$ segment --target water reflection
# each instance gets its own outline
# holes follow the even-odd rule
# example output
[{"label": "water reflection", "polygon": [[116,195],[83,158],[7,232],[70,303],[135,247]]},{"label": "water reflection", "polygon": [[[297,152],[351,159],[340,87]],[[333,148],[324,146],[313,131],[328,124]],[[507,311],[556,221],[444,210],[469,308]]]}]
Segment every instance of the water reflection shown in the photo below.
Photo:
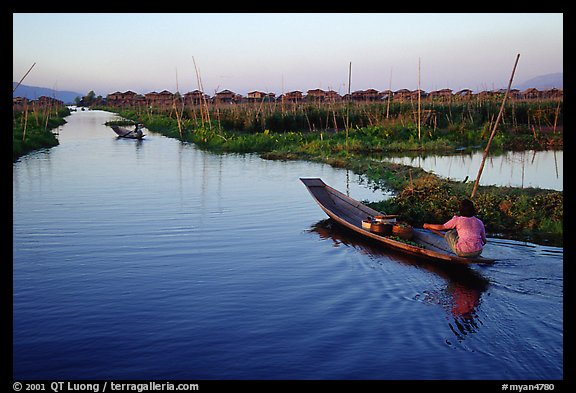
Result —
[{"label": "water reflection", "polygon": [[[535,187],[544,189],[563,190],[563,151],[541,151],[530,150],[526,151],[510,151],[499,154],[489,154],[480,181],[480,185],[492,185],[522,187]],[[475,151],[471,152],[460,152],[453,154],[436,155],[422,154],[413,155],[405,154],[401,156],[388,155],[373,157],[379,160],[417,167],[444,177],[459,181],[463,181],[467,176],[469,181],[475,181],[483,156],[483,151]]]},{"label": "water reflection", "polygon": [[388,260],[392,260],[404,265],[414,266],[432,273],[446,281],[446,285],[442,290],[433,289],[423,290],[421,294],[414,296],[415,300],[439,306],[446,311],[447,315],[454,320],[448,324],[450,329],[459,341],[463,340],[467,335],[477,332],[482,323],[478,317],[477,309],[481,302],[482,294],[489,288],[489,281],[476,271],[466,265],[448,264],[441,264],[404,255],[393,250],[389,250],[378,246],[357,234],[339,226],[332,219],[325,219],[311,226],[309,232],[317,233],[321,239],[330,240],[336,245],[343,244],[373,258],[380,258],[384,257]]}]

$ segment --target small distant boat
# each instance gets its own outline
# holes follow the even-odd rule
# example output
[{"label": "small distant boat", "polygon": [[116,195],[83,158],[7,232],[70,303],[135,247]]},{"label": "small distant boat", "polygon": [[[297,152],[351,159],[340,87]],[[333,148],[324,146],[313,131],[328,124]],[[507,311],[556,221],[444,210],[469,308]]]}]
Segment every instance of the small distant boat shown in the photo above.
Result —
[{"label": "small distant boat", "polygon": [[409,243],[397,240],[388,236],[376,233],[362,224],[369,217],[384,216],[383,214],[349,197],[326,184],[320,178],[301,178],[301,180],[324,212],[331,218],[339,224],[359,234],[372,239],[389,248],[407,254],[441,262],[448,262],[464,264],[477,263],[493,263],[494,259],[481,257],[472,258],[460,257],[453,253],[444,239],[436,233],[429,230],[413,228],[411,242]]},{"label": "small distant boat", "polygon": [[116,134],[120,137],[124,138],[137,139],[141,139],[145,136],[139,128],[137,127],[133,130],[128,129],[120,126],[115,125],[111,125],[111,127]]}]

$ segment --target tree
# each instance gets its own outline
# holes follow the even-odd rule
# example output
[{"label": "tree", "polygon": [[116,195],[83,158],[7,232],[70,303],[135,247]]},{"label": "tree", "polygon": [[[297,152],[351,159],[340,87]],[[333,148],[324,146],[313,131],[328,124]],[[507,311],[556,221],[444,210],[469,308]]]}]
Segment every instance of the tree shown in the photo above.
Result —
[{"label": "tree", "polygon": [[96,95],[94,91],[90,90],[88,93],[83,99],[85,102],[87,106],[89,106],[94,103]]},{"label": "tree", "polygon": [[83,96],[80,100],[76,99],[76,104],[77,106],[81,106],[88,107],[94,104],[96,100],[96,96],[94,91],[90,90],[87,94],[88,95]]}]

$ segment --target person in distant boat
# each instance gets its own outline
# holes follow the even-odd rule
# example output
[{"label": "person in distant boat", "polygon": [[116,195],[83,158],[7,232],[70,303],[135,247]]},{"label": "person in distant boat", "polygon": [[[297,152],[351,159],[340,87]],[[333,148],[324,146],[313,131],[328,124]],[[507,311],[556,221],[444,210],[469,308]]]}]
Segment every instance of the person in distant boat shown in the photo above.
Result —
[{"label": "person in distant boat", "polygon": [[136,123],[135,127],[135,131],[134,131],[136,136],[139,137],[143,136],[142,135],[142,130],[140,128],[140,124],[138,123]]},{"label": "person in distant boat", "polygon": [[483,247],[487,242],[484,225],[482,221],[476,217],[476,211],[473,202],[468,199],[462,199],[460,203],[459,215],[455,215],[452,219],[443,224],[434,224],[424,223],[423,228],[440,231],[447,231],[444,237],[449,246],[456,255],[464,257],[478,257],[482,253]]}]

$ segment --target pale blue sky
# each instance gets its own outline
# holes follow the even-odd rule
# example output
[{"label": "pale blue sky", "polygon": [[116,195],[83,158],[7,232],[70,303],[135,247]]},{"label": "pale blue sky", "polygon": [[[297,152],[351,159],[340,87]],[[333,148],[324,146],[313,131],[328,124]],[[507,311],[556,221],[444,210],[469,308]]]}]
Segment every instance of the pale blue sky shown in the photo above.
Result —
[{"label": "pale blue sky", "polygon": [[521,55],[514,82],[520,83],[535,76],[563,71],[563,17],[562,13],[482,14],[322,13],[266,13],[196,14],[144,13],[53,14],[13,13],[13,81],[19,81],[32,64],[37,63],[23,84],[87,93],[90,89],[103,96],[116,91],[132,90],[139,93],[167,90],[185,92],[198,88],[193,59],[196,61],[206,94],[228,89],[243,95],[252,90],[280,93],[293,90],[306,91],[313,88],[332,89],[344,94],[348,88],[348,66],[352,62],[352,90],[374,88],[379,90],[417,89],[419,58],[421,65],[421,88],[427,91],[445,88],[481,90],[506,87],[517,53]]}]

